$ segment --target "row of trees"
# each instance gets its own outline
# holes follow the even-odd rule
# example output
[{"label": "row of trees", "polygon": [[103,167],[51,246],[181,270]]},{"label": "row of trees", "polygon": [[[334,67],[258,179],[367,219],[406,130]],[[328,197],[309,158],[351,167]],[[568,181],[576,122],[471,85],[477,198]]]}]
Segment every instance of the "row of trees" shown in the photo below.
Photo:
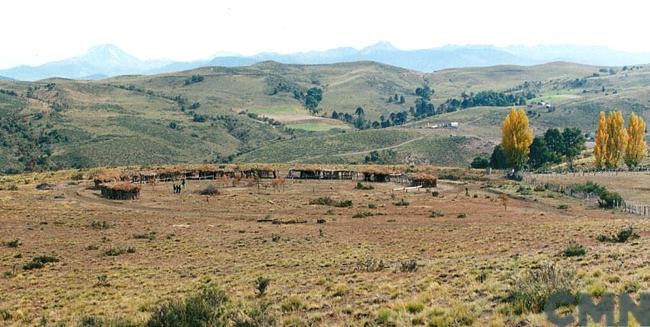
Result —
[{"label": "row of trees", "polygon": [[[566,160],[572,169],[574,160],[585,148],[585,137],[580,129],[575,128],[555,129],[549,129],[541,136],[534,137],[525,110],[513,108],[504,120],[502,131],[502,143],[495,148],[489,160],[477,157],[471,164],[473,168],[481,168],[489,166],[499,169],[512,168],[517,172],[527,166],[531,168],[540,168],[550,164],[557,164]],[[616,168],[623,161],[631,168],[638,166],[647,155],[647,146],[645,141],[646,125],[643,119],[634,113],[630,115],[626,129],[622,112],[613,112],[608,115],[601,111],[596,134],[596,142],[594,150],[595,161],[598,168]]]},{"label": "row of trees", "polygon": [[502,132],[502,143],[496,146],[489,160],[476,157],[472,163],[472,167],[479,168],[490,166],[497,169],[513,168],[517,172],[525,167],[540,168],[550,164],[562,163],[565,159],[572,167],[574,159],[585,149],[585,138],[581,130],[576,128],[566,128],[561,131],[555,128],[547,130],[543,136],[534,137],[526,113],[523,109],[513,109],[504,120]]},{"label": "row of trees", "polygon": [[599,120],[596,132],[594,154],[597,168],[617,168],[622,160],[628,167],[632,168],[638,166],[646,156],[647,152],[647,146],[645,140],[646,125],[643,119],[634,113],[631,114],[628,121],[627,128],[625,128],[623,115],[620,111],[611,112],[607,115],[601,111],[599,115]]}]

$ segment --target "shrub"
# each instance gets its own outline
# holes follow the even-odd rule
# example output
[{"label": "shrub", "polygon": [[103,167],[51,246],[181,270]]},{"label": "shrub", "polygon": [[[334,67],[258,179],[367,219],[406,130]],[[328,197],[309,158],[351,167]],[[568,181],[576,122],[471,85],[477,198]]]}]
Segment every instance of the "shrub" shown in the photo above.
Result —
[{"label": "shrub", "polygon": [[266,277],[260,276],[255,281],[255,286],[259,296],[263,296],[265,293],[270,283],[270,279]]},{"label": "shrub", "polygon": [[11,248],[16,248],[20,245],[22,244],[20,240],[16,239],[10,241],[8,241],[4,244],[8,247]]},{"label": "shrub", "polygon": [[517,192],[523,195],[531,195],[532,193],[530,187],[522,185],[520,185],[517,190]]},{"label": "shrub", "polygon": [[356,213],[351,217],[354,218],[363,218],[375,215],[371,212],[365,211],[361,211]]},{"label": "shrub", "polygon": [[629,226],[622,229],[614,235],[610,236],[601,234],[596,237],[597,240],[602,242],[623,243],[627,241],[639,238],[639,235],[635,232],[633,227]]},{"label": "shrub", "polygon": [[560,204],[558,207],[558,209],[563,210],[567,210],[569,207],[569,205],[565,204]]},{"label": "shrub", "polygon": [[433,210],[431,213],[430,217],[433,218],[441,217],[445,215],[444,214],[442,211],[438,210]]},{"label": "shrub", "polygon": [[324,205],[338,207],[351,207],[352,205],[352,201],[350,200],[346,200],[336,201],[329,197],[321,197],[316,199],[310,200],[309,204],[314,205]]},{"label": "shrub", "polygon": [[525,271],[513,279],[509,290],[506,299],[512,306],[515,314],[532,313],[541,313],[550,297],[561,292],[575,296],[573,292],[576,281],[574,272],[569,270],[564,270],[554,265],[545,265],[543,266]]},{"label": "shrub", "polygon": [[227,322],[226,309],[229,299],[224,291],[214,286],[206,286],[197,294],[191,296],[183,300],[175,300],[162,305],[155,309],[151,317],[145,324],[148,327],[190,326],[225,326]]},{"label": "shrub", "polygon": [[393,204],[396,206],[409,206],[410,204],[409,202],[402,198],[401,200]]},{"label": "shrub", "polygon": [[419,302],[410,302],[406,304],[406,310],[411,314],[416,314],[424,310],[424,304]]},{"label": "shrub", "polygon": [[135,251],[136,251],[134,247],[118,248],[112,248],[113,247],[110,248],[104,252],[104,256],[118,256],[127,253],[135,253]]},{"label": "shrub", "polygon": [[439,327],[450,326],[469,326],[473,325],[476,320],[478,315],[474,309],[468,305],[464,304],[459,304],[461,305],[456,305],[449,309],[443,312],[443,314],[435,316],[429,323],[429,326]]},{"label": "shrub", "polygon": [[355,189],[360,190],[372,190],[375,188],[371,185],[365,185],[360,182],[357,182]]},{"label": "shrub", "polygon": [[60,261],[59,260],[59,259],[53,256],[45,255],[41,255],[43,256],[37,256],[32,258],[32,261],[29,262],[23,266],[23,269],[26,270],[38,269],[43,268],[46,264],[56,262]]},{"label": "shrub", "polygon": [[284,312],[291,312],[303,309],[305,306],[301,299],[299,297],[295,296],[291,296],[281,304],[281,310]]},{"label": "shrub", "polygon": [[489,160],[485,158],[478,156],[474,158],[470,165],[472,167],[470,168],[479,169],[484,169],[488,167],[489,165]]},{"label": "shrub", "polygon": [[468,216],[464,213],[459,213],[461,214],[458,214],[457,218],[458,218],[462,219],[467,217]]},{"label": "shrub", "polygon": [[156,232],[152,231],[149,231],[149,232],[137,234],[135,234],[132,236],[136,239],[146,239],[152,241],[150,240],[155,240],[156,236]]},{"label": "shrub", "polygon": [[439,195],[439,191],[432,191],[432,196],[434,197],[438,197]]},{"label": "shrub", "polygon": [[536,185],[533,190],[536,192],[542,192],[546,190],[546,189],[545,185]]},{"label": "shrub", "polygon": [[10,184],[7,188],[8,191],[18,191],[18,187],[14,184]]},{"label": "shrub", "polygon": [[91,228],[100,230],[104,230],[109,228],[113,226],[112,225],[106,221],[92,221],[90,225]]},{"label": "shrub", "polygon": [[623,204],[623,200],[621,195],[619,193],[610,191],[604,191],[604,192],[600,194],[599,206],[602,208],[609,209],[613,208],[617,205],[619,205]]},{"label": "shrub", "polygon": [[371,209],[376,209],[377,207],[377,205],[375,204],[370,203],[372,204],[368,204],[368,208]]},{"label": "shrub", "polygon": [[637,281],[629,281],[624,284],[623,289],[626,293],[633,293],[638,292],[641,288],[641,284]]},{"label": "shrub", "polygon": [[212,196],[213,195],[219,195],[220,193],[217,186],[213,184],[210,184],[203,189],[199,191],[199,194],[204,195]]},{"label": "shrub", "polygon": [[409,261],[405,261],[401,262],[400,267],[400,271],[403,272],[413,272],[417,271],[418,267],[417,262],[414,260],[407,260]]},{"label": "shrub", "polygon": [[579,244],[575,243],[571,243],[563,252],[564,256],[566,257],[583,256],[587,253],[585,247]]},{"label": "shrub", "polygon": [[354,272],[377,272],[382,270],[386,268],[388,266],[382,261],[384,260],[379,260],[371,258],[371,259],[364,260],[360,260],[355,263]]},{"label": "shrub", "polygon": [[578,184],[572,185],[571,189],[575,192],[580,192],[585,193],[594,194],[599,196],[599,206],[602,208],[609,209],[613,208],[617,205],[623,204],[623,200],[620,194],[616,193],[618,192],[609,191],[603,186],[590,181],[584,184]]}]

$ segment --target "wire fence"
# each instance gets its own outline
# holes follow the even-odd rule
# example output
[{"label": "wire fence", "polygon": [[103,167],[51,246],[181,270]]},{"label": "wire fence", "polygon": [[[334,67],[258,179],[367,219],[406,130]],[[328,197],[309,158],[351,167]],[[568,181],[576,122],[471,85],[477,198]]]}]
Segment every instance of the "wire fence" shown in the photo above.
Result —
[{"label": "wire fence", "polygon": [[[571,186],[564,185],[541,180],[530,174],[524,175],[523,182],[532,186],[536,189],[544,189],[563,194],[576,198],[585,200],[588,204],[595,205],[600,205],[600,199],[599,195],[593,193],[580,191],[575,189]],[[622,199],[622,201],[613,201],[613,208],[620,211],[645,217],[650,216],[650,204],[635,202]],[[591,174],[614,174],[611,176],[616,176],[616,174],[626,174],[637,173],[640,171],[595,171]],[[587,176],[585,172],[555,173],[543,174],[546,175],[551,175],[566,176],[570,175],[575,176]]]}]

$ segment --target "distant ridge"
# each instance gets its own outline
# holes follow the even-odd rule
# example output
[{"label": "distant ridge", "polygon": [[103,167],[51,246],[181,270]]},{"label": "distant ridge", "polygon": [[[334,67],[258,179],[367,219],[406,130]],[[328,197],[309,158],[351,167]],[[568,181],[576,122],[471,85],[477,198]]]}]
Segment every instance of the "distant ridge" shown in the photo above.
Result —
[{"label": "distant ridge", "polygon": [[13,79],[31,81],[55,77],[79,79],[97,79],[121,75],[140,74],[149,75],[187,70],[207,66],[239,67],[252,65],[264,61],[274,61],[287,64],[327,64],[345,62],[372,61],[417,71],[426,72],[449,68],[480,67],[511,64],[516,65],[532,65],[558,61],[565,61],[583,64],[605,66],[618,66],[650,63],[650,53],[633,53],[614,50],[605,47],[562,45],[543,45],[532,47],[520,46],[498,47],[486,45],[450,45],[438,48],[414,50],[401,50],[387,42],[381,42],[361,49],[344,47],[320,51],[301,52],[288,54],[270,53],[261,53],[252,56],[222,55],[209,59],[182,62],[167,60],[141,60],[110,44],[100,45],[91,48],[83,55],[37,66],[20,66],[0,71],[0,75]]}]

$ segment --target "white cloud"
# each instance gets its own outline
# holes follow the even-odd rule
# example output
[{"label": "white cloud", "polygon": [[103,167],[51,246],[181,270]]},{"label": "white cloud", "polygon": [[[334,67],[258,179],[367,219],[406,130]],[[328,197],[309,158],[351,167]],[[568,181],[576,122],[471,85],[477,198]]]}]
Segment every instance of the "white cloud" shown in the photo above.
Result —
[{"label": "white cloud", "polygon": [[7,67],[19,64],[36,64],[77,55],[96,44],[112,43],[141,58],[167,58],[181,60],[204,58],[221,51],[251,54],[263,51],[286,52],[317,50],[343,46],[363,47],[379,41],[388,41],[401,48],[409,49],[434,47],[449,44],[492,44],[499,45],[522,44],[527,45],[552,44],[601,45],[628,51],[650,51],[650,43],[644,41],[644,32],[650,30],[646,14],[650,5],[640,1],[585,1],[555,0],[538,1],[512,0],[475,1],[465,0],[437,1],[369,1],[335,0],[326,1],[254,0],[201,1],[195,0],[173,1],[132,0],[86,1],[11,0],[3,4],[0,28],[3,32],[0,67]]}]

